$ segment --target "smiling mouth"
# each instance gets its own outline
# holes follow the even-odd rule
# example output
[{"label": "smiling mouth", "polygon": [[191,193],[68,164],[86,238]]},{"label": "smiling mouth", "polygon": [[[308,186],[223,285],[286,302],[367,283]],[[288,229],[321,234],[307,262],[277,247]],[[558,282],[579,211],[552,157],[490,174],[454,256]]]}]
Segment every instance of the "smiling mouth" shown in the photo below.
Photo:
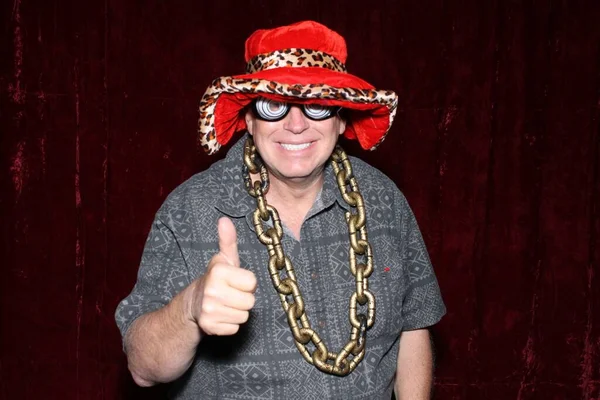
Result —
[{"label": "smiling mouth", "polygon": [[298,151],[303,150],[309,147],[312,143],[313,142],[309,142],[305,143],[299,144],[294,144],[280,143],[280,144],[285,150],[294,151]]}]

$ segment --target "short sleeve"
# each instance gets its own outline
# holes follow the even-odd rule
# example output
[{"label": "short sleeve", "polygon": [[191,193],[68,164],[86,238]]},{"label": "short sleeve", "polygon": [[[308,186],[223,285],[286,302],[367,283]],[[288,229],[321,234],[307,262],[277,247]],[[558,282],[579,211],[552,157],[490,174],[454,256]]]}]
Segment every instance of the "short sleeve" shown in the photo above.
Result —
[{"label": "short sleeve", "polygon": [[119,303],[116,310],[115,319],[123,337],[134,320],[143,314],[157,310],[168,304],[175,295],[190,284],[189,271],[186,260],[186,255],[191,237],[191,216],[189,212],[173,203],[173,199],[168,199],[156,215],[144,247],[136,283],[131,293]]},{"label": "short sleeve", "polygon": [[437,280],[422,236],[415,217],[405,197],[401,194],[396,215],[402,217],[400,222],[403,260],[403,271],[406,284],[406,291],[402,302],[403,330],[414,330],[428,327],[437,323],[446,312]]}]

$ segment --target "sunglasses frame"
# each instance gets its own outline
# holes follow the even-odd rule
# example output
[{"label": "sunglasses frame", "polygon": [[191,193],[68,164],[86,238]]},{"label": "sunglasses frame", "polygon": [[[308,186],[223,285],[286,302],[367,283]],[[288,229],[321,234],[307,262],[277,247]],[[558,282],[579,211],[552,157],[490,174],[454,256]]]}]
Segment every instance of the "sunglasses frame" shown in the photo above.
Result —
[{"label": "sunglasses frame", "polygon": [[260,97],[255,99],[251,101],[251,108],[253,113],[256,118],[264,121],[271,122],[277,122],[285,118],[289,113],[293,105],[299,107],[303,114],[309,119],[313,121],[323,121],[331,118],[337,115],[340,116],[340,111],[344,108],[339,106],[324,106],[332,109],[332,113],[324,118],[314,118],[307,114],[305,107],[308,104],[306,103],[280,102],[286,105],[287,109],[285,113],[281,117],[274,119],[268,119],[261,116],[257,109],[256,102],[262,99],[269,100],[269,99]]}]

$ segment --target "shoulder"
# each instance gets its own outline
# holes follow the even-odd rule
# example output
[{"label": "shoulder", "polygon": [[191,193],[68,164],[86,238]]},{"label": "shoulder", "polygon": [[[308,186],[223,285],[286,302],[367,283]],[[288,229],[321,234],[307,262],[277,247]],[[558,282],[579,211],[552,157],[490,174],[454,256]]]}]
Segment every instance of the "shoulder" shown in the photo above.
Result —
[{"label": "shoulder", "polygon": [[398,228],[404,216],[409,209],[408,203],[404,195],[395,182],[380,170],[357,158],[351,156],[350,159],[355,177],[357,178],[359,189],[363,197],[369,216],[369,220],[376,225],[385,226],[389,228]]},{"label": "shoulder", "polygon": [[[405,197],[394,181],[381,171],[375,167],[356,157],[350,156],[353,172],[357,179],[361,191],[365,192],[377,197],[381,200],[387,201],[398,202],[402,203],[406,201]],[[386,195],[392,197],[385,198]]]},{"label": "shoulder", "polygon": [[203,209],[215,207],[205,207],[208,206],[213,206],[217,204],[221,195],[222,187],[223,173],[224,169],[222,160],[214,163],[207,169],[195,174],[179,185],[169,193],[161,207],[159,213],[175,209],[192,211],[199,208]]}]

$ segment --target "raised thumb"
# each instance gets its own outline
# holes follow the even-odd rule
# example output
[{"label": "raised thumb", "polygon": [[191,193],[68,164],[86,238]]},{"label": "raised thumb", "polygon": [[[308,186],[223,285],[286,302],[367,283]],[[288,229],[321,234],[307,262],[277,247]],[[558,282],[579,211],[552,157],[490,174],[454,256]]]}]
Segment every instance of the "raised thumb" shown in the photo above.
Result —
[{"label": "raised thumb", "polygon": [[223,217],[218,220],[218,240],[220,253],[227,258],[232,265],[239,267],[240,265],[237,244],[237,235],[235,227],[232,221],[228,217]]}]

